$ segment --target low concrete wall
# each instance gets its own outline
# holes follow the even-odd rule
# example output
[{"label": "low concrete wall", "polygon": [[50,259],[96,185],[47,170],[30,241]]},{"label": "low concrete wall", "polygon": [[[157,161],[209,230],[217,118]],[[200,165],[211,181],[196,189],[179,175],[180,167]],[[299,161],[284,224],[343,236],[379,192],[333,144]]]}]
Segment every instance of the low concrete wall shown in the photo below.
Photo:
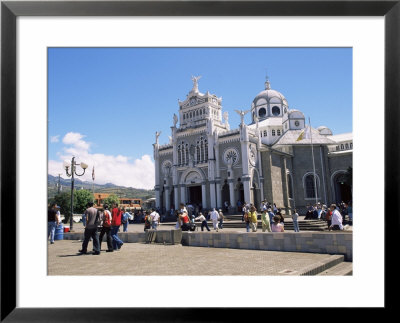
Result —
[{"label": "low concrete wall", "polygon": [[[353,235],[352,232],[303,232],[265,233],[259,232],[255,233],[249,232],[183,232],[180,230],[147,230],[147,232],[119,232],[118,235],[123,242],[138,243],[145,243],[148,241],[159,243],[177,244],[181,243],[185,246],[243,249],[297,252],[304,252],[326,254],[344,255],[346,261],[352,261],[352,239]],[[76,232],[72,233],[64,233],[64,240],[83,240],[83,232],[79,233]],[[105,235],[102,241],[106,241]]]},{"label": "low concrete wall", "polygon": [[[142,243],[146,242],[146,237],[145,232],[120,232],[119,231],[118,236],[125,244],[125,242],[134,243]],[[67,232],[69,233],[64,233],[64,240],[83,240],[84,238],[84,233],[82,232]],[[103,240],[103,242],[106,242],[106,235],[104,235]]]},{"label": "low concrete wall", "polygon": [[342,232],[301,232],[297,233],[293,232],[275,233],[247,233],[230,232],[222,233],[210,232],[194,233],[183,232],[182,237],[182,245],[187,246],[224,248],[245,249],[259,250],[315,253],[326,254],[335,254],[344,255],[346,261],[352,261],[352,232],[340,233]]},{"label": "low concrete wall", "polygon": [[[180,244],[182,239],[182,230],[150,230],[146,230],[146,232],[119,232],[118,236],[123,242],[134,243],[143,243],[150,242],[172,244]],[[64,240],[83,240],[84,236],[83,232],[69,232],[64,234]],[[103,242],[107,241],[106,240],[106,235],[103,236]]]}]

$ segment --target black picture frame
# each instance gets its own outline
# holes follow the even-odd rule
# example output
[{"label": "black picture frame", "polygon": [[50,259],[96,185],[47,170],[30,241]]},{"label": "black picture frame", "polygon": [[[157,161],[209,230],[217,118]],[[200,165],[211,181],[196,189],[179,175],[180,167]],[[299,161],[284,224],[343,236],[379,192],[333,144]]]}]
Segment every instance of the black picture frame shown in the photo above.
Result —
[{"label": "black picture frame", "polygon": [[[392,237],[397,237],[399,226],[395,202],[399,201],[399,129],[398,125],[400,106],[400,0],[360,1],[277,1],[269,0],[253,1],[248,1],[55,1],[1,1],[1,211],[0,215],[1,271],[0,299],[1,303],[1,322],[84,322],[89,321],[106,322],[151,321],[155,322],[168,321],[180,322],[193,321],[236,321],[241,309],[220,309],[212,311],[212,316],[206,309],[160,308],[139,309],[135,308],[82,308],[78,309],[62,308],[16,308],[16,275],[16,200],[16,165],[17,161],[16,150],[16,20],[19,16],[248,16],[384,16],[385,22],[385,207],[372,204],[376,213],[392,212],[384,216],[385,232],[385,309],[389,311],[392,307],[388,293],[392,285],[398,285],[398,275],[390,275],[394,255],[398,255],[397,241],[390,243]],[[187,290],[182,292],[183,297],[188,294]],[[388,209],[391,204],[394,209]]]}]

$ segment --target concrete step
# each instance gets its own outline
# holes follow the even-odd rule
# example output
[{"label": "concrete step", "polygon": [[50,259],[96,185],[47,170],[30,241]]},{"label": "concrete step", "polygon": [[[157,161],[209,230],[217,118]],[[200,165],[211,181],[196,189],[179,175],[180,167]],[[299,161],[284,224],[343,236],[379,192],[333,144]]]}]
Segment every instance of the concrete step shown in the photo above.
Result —
[{"label": "concrete step", "polygon": [[[327,225],[326,222],[318,221],[314,222],[304,221],[300,221],[299,223],[299,227],[300,231],[323,231],[327,229]],[[224,227],[227,228],[245,228],[246,224],[244,222],[240,221],[224,221]],[[284,226],[286,230],[293,230],[293,223],[291,222],[285,222]],[[260,228],[262,227],[261,221],[259,221],[257,227]]]},{"label": "concrete step", "polygon": [[351,262],[342,262],[330,268],[324,270],[320,273],[316,275],[320,276],[345,276],[352,275],[353,271],[353,263]]},{"label": "concrete step", "polygon": [[327,271],[332,268],[344,262],[344,256],[342,255],[331,255],[330,257],[325,260],[318,263],[313,264],[308,267],[304,269],[299,273],[297,273],[297,275],[304,276],[311,276],[318,275],[323,272]]}]

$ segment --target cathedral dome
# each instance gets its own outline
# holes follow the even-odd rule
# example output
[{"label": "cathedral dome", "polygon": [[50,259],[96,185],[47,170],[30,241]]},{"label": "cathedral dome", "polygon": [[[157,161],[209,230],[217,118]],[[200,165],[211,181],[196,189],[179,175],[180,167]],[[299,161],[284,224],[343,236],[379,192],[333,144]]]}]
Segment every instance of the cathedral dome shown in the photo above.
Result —
[{"label": "cathedral dome", "polygon": [[279,103],[288,106],[287,100],[286,99],[283,94],[275,90],[271,89],[269,81],[266,81],[265,86],[265,90],[261,91],[254,99],[253,102],[253,106],[259,106],[268,103]]},{"label": "cathedral dome", "polygon": [[279,92],[275,90],[271,89],[268,79],[265,83],[265,90],[261,91],[254,99],[252,103],[251,109],[252,115],[252,122],[254,123],[256,117],[260,121],[271,117],[278,118],[282,118],[287,112],[288,108],[288,104],[286,98]]}]

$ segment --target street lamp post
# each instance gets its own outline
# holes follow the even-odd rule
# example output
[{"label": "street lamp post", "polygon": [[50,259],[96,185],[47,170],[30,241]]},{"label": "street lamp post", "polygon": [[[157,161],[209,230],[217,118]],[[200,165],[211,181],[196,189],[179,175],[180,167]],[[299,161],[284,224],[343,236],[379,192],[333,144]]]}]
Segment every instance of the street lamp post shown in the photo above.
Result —
[{"label": "street lamp post", "polygon": [[[66,173],[67,177],[72,177],[71,180],[71,210],[70,227],[70,231],[72,231],[73,227],[73,204],[74,184],[74,176],[83,176],[88,166],[88,165],[82,162],[78,165],[75,161],[75,157],[72,157],[71,163],[68,161],[64,161],[64,166]],[[80,165],[83,170],[83,173],[81,174],[76,173],[76,166],[77,166]],[[70,174],[69,171],[68,171],[70,168]]]}]

